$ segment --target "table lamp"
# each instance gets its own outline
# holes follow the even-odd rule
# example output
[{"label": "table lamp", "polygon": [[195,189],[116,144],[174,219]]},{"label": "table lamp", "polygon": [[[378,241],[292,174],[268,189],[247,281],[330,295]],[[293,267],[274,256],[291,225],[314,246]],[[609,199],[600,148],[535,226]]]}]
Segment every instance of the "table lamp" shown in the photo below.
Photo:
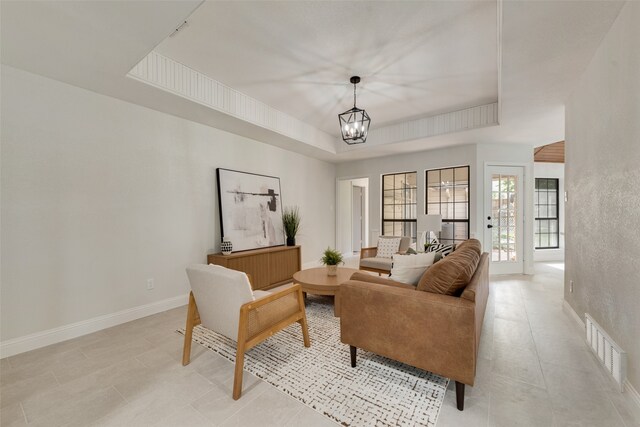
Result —
[{"label": "table lamp", "polygon": [[421,237],[422,245],[417,247],[424,250],[424,247],[427,242],[427,237],[429,242],[431,242],[430,233],[433,232],[437,233],[441,231],[442,227],[442,216],[438,214],[433,214],[429,215],[423,214],[418,216],[417,221],[417,231]]}]

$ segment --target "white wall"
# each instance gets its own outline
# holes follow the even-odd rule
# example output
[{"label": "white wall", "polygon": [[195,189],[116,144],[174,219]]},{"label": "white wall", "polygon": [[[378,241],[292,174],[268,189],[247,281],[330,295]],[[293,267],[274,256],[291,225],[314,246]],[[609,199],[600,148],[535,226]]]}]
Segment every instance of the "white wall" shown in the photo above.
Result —
[{"label": "white wall", "polygon": [[565,216],[564,211],[565,207],[564,194],[565,187],[564,170],[564,163],[550,163],[534,162],[534,174],[535,178],[557,178],[559,187],[558,192],[559,206],[558,204],[559,222],[559,249],[542,249],[538,250],[534,249],[534,261],[563,261],[565,248]]},{"label": "white wall", "polygon": [[[323,249],[335,244],[335,166],[245,138],[8,67],[2,66],[2,160],[1,224],[2,264],[1,339],[4,344],[8,340],[183,295],[189,290],[184,268],[186,264],[206,261],[206,254],[219,250],[220,235],[214,169],[220,167],[280,176],[284,205],[300,205],[303,226],[296,242],[302,245],[303,262],[319,259]],[[146,291],[147,278],[155,278],[155,291]]]},{"label": "white wall", "polygon": [[[581,318],[588,312],[628,354],[628,379],[636,390],[640,390],[640,271],[638,267],[640,256],[640,27],[640,2],[626,2],[581,78],[566,107],[566,149],[565,168],[568,199],[566,206],[566,240],[565,299]],[[569,280],[574,280],[573,293],[569,288]]]},{"label": "white wall", "polygon": [[[376,245],[378,236],[382,234],[381,228],[382,204],[381,193],[382,175],[391,173],[413,171],[417,171],[418,203],[418,210],[424,210],[425,177],[424,170],[449,166],[470,165],[473,173],[476,160],[476,150],[474,145],[453,147],[445,149],[426,151],[422,152],[382,157],[339,164],[337,170],[338,179],[354,177],[366,177],[369,181],[369,245]],[[477,183],[472,180],[470,188],[471,194],[475,194]],[[475,218],[471,217],[471,232],[475,230]]]},{"label": "white wall", "polygon": [[[530,208],[533,198],[533,146],[510,144],[479,144],[458,146],[415,153],[388,156],[339,164],[337,170],[338,179],[356,176],[369,177],[369,211],[370,245],[375,245],[381,232],[381,182],[383,174],[411,171],[417,171],[418,203],[418,211],[424,210],[425,199],[425,171],[429,169],[469,165],[471,178],[470,187],[470,235],[480,240],[485,248],[484,235],[485,223],[482,219],[484,215],[484,169],[487,164],[506,164],[521,165],[525,167],[525,197],[527,201],[525,209]],[[525,272],[532,273],[533,248],[525,243]],[[533,224],[529,215],[525,227],[525,242],[532,242]]]}]

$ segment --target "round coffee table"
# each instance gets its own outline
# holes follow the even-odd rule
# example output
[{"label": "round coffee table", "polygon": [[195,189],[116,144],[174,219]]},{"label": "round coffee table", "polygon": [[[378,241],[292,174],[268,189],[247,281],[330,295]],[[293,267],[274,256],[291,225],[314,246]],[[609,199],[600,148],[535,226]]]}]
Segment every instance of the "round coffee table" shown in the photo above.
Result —
[{"label": "round coffee table", "polygon": [[360,270],[350,268],[338,267],[336,276],[328,276],[326,267],[320,267],[303,270],[294,273],[293,278],[294,282],[301,285],[303,293],[309,293],[319,295],[334,295],[334,316],[340,317],[340,284],[350,279],[351,276]]}]

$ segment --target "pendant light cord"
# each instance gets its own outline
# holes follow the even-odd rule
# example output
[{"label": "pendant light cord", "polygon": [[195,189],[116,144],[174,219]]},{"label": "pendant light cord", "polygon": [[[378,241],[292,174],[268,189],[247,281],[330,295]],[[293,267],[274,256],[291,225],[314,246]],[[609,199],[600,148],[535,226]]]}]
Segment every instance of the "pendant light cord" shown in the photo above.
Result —
[{"label": "pendant light cord", "polygon": [[354,108],[356,108],[356,85],[354,82]]}]

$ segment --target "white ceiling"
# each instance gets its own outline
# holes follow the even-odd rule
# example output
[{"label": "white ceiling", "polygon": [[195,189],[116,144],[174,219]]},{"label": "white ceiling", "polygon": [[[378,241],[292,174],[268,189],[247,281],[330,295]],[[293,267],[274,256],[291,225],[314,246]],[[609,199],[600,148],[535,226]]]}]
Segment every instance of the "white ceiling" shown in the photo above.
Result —
[{"label": "white ceiling", "polygon": [[353,87],[349,82],[349,76],[360,75],[363,81],[358,85],[358,106],[366,109],[376,126],[423,116],[496,102],[498,97],[497,36],[497,5],[496,1],[414,2],[307,2],[259,1],[227,2],[214,1],[205,3],[189,17],[188,26],[174,36],[165,40],[154,50],[338,138],[337,114],[351,108],[353,101]]},{"label": "white ceiling", "polygon": [[[620,10],[623,2],[601,1],[503,1],[502,8],[501,66],[496,71],[495,42],[488,39],[496,28],[489,26],[496,2],[459,3],[455,2],[242,2],[204,3],[198,10],[199,1],[42,1],[1,1],[1,63],[61,81],[329,161],[343,161],[469,143],[520,143],[537,146],[564,139],[564,102]],[[495,100],[495,73],[500,74],[500,125],[423,139],[390,144],[363,144],[353,149],[337,142],[335,151],[320,149],[126,77],[128,71],[156,47],[161,52],[247,94],[335,135],[335,114],[350,107],[349,76],[355,73],[363,75],[363,90],[358,103],[372,114],[373,127],[388,121],[409,120],[414,113],[429,114]],[[165,39],[186,18],[190,26],[173,38]],[[353,31],[348,27],[357,13],[358,27]],[[194,38],[182,51],[178,46]],[[484,54],[474,56],[474,46]]]}]

